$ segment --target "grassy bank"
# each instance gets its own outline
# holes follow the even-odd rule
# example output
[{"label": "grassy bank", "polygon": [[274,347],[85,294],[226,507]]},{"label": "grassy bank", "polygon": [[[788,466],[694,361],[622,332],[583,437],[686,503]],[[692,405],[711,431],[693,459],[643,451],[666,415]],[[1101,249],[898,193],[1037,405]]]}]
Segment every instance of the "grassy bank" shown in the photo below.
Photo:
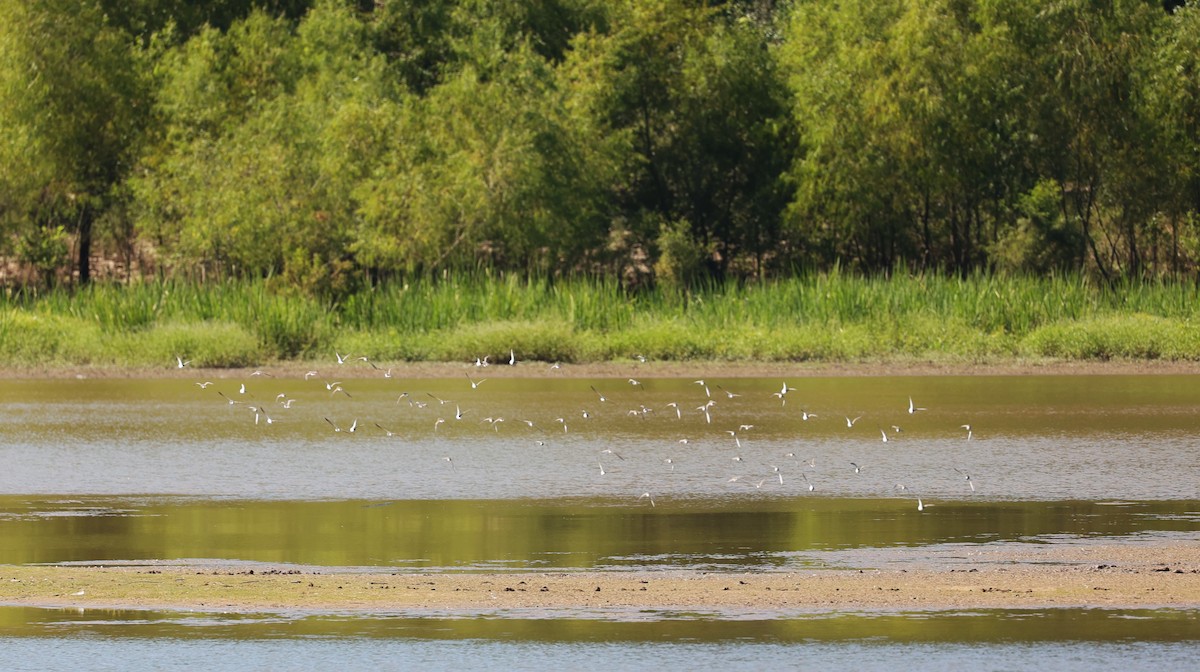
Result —
[{"label": "grassy bank", "polygon": [[182,282],[92,286],[82,290],[7,294],[0,303],[0,366],[171,366],[177,353],[192,360],[194,366],[234,367],[329,357],[332,351],[364,355],[378,361],[471,361],[486,354],[498,361],[512,349],[524,360],[591,362],[626,360],[639,355],[655,360],[864,362],[871,361],[1000,362],[1018,359],[1118,359],[1200,361],[1199,298],[1195,285],[1148,281],[1110,289],[1079,278],[920,277],[864,278],[843,274],[829,274],[756,285],[711,286],[688,293],[653,291],[629,294],[613,282],[600,280],[542,281],[473,277],[380,286],[334,303],[272,291],[267,283],[246,281],[202,285]]}]

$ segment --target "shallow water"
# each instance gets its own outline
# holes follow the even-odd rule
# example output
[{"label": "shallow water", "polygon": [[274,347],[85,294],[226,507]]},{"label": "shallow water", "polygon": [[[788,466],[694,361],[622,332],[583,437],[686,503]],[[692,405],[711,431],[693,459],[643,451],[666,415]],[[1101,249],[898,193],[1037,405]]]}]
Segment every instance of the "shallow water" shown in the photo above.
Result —
[{"label": "shallow water", "polygon": [[399,637],[391,639],[300,638],[257,640],[233,640],[189,637],[170,640],[89,636],[36,639],[0,639],[0,665],[9,670],[55,670],[202,669],[216,672],[254,670],[478,670],[484,671],[589,669],[636,670],[752,669],[757,670],[852,670],[892,672],[901,664],[935,672],[961,672],[965,663],[978,670],[1127,671],[1131,669],[1184,670],[1192,668],[1199,649],[1194,642],[1152,642],[950,643],[893,643],[885,641],[859,641],[787,643],[753,642],[706,644],[683,642],[569,642],[462,640],[454,641]]},{"label": "shallow water", "polygon": [[[0,496],[0,563],[141,562],[211,559],[340,568],[479,571],[544,569],[788,571],[828,567],[874,567],[902,562],[954,567],[980,561],[976,552],[998,544],[1078,543],[1200,538],[1200,503],[1183,501],[1089,502],[947,501],[920,513],[908,499],[824,498],[816,497],[666,501],[652,508],[644,499],[324,501],[276,501],[90,497],[46,499]],[[907,549],[903,555],[881,555],[882,549]]]},{"label": "shallow water", "polygon": [[615,670],[716,668],[736,665],[759,669],[840,669],[893,670],[900,664],[927,670],[960,670],[965,660],[980,669],[1124,670],[1133,668],[1188,669],[1194,664],[1200,633],[1193,611],[1085,610],[814,614],[800,617],[772,616],[716,620],[699,615],[642,613],[554,619],[505,614],[444,617],[239,614],[225,615],[0,608],[0,629],[0,667],[7,669],[177,669],[194,665],[210,670],[283,669],[597,669]]},{"label": "shallow water", "polygon": [[[815,494],[833,497],[920,496],[927,500],[1200,500],[1200,378],[1188,376],[1060,376],[857,378],[791,379],[785,405],[772,395],[784,381],[763,379],[706,380],[708,390],[690,380],[648,379],[635,386],[624,380],[490,378],[473,390],[466,376],[462,380],[328,379],[324,376],[307,381],[266,378],[219,380],[203,391],[189,380],[12,381],[0,391],[0,494],[170,494],[251,499],[488,499],[632,496],[648,491],[660,502],[673,498],[765,498]],[[908,397],[929,410],[908,414]],[[338,381],[352,397],[325,389]],[[295,402],[285,410],[275,398],[281,394]]]},{"label": "shallow water", "polygon": [[[247,563],[358,570],[465,571],[524,569],[787,571],[830,567],[975,566],[995,547],[1200,539],[1200,376],[895,377],[794,379],[781,401],[783,379],[629,380],[524,379],[505,367],[492,367],[477,388],[468,380],[334,379],[331,368],[309,381],[256,377],[217,380],[205,390],[187,380],[10,380],[0,394],[0,563]],[[1131,658],[1142,666],[1181,670],[1195,658],[1199,636],[1195,611],[1062,610],[840,614],[753,613],[373,614],[199,614],[117,611],[66,611],[0,607],[0,668],[99,669],[97,651],[115,657],[122,669],[172,667],[191,659],[207,669],[364,668],[514,669],[595,667],[600,659],[606,669],[746,664],[768,669],[815,667],[894,669],[897,662],[919,660],[922,669],[960,669],[965,657],[984,669],[1124,669]]]}]

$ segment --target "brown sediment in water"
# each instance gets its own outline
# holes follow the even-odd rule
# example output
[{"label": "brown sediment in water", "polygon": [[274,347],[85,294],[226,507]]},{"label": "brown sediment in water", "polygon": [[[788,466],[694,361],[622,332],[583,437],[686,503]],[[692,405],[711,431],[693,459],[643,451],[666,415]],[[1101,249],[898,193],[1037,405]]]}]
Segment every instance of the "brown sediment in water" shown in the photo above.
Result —
[{"label": "brown sediment in water", "polygon": [[215,611],[321,611],[366,613],[522,610],[602,610],[609,609],[735,611],[931,610],[1081,608],[1200,608],[1200,541],[1143,545],[1102,545],[990,550],[984,567],[939,569],[833,570],[755,573],[681,571],[460,573],[364,573],[336,571],[206,566],[0,566],[0,604],[64,608],[118,609],[123,608]]}]

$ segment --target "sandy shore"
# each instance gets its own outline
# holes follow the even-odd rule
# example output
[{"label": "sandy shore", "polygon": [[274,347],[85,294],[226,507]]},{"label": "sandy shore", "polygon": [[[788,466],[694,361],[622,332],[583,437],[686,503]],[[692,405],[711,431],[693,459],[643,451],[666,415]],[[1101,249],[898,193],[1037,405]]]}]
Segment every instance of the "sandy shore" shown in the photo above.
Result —
[{"label": "sandy shore", "polygon": [[76,608],[124,608],[217,611],[331,611],[364,613],[521,610],[605,610],[610,609],[726,611],[918,610],[1085,607],[1200,609],[1200,541],[1144,545],[1050,546],[1010,551],[998,546],[978,569],[821,570],[787,573],[637,572],[370,574],[287,569],[159,566],[148,567],[0,566],[0,604]]}]

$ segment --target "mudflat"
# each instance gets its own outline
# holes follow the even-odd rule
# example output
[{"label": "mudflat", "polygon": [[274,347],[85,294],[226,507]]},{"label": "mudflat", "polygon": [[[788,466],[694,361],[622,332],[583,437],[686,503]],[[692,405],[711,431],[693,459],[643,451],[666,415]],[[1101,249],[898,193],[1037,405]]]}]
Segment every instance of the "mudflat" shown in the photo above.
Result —
[{"label": "mudflat", "polygon": [[[792,377],[948,375],[1200,375],[1200,362],[1181,360],[1027,360],[1013,359],[983,362],[903,360],[844,362],[655,361],[644,363],[633,361],[617,361],[574,364],[554,364],[538,361],[522,361],[513,366],[502,363],[488,366],[489,374],[529,378],[549,377],[598,378],[627,376],[635,373],[640,377],[694,377],[699,376],[735,378],[788,376]],[[332,361],[282,361],[265,363],[258,368],[146,368],[111,366],[41,366],[0,368],[0,378],[13,379],[113,378],[118,379],[244,379],[258,371],[281,377],[301,378],[310,370],[330,371],[336,368],[338,377],[355,378],[378,377],[389,371],[395,378],[428,378],[461,377],[464,371],[477,371],[473,364],[462,362],[383,362],[340,366]]]},{"label": "mudflat", "polygon": [[360,613],[522,610],[677,609],[708,611],[772,610],[823,611],[846,609],[929,610],[984,608],[1033,609],[1063,607],[1156,608],[1200,608],[1200,541],[1182,541],[1129,545],[1048,545],[1036,549],[993,547],[979,558],[979,568],[829,569],[796,572],[734,573],[679,571],[516,573],[352,573],[329,569],[311,570],[158,564],[130,566],[0,566],[0,604],[80,608],[126,608],[216,611],[331,611]]}]

